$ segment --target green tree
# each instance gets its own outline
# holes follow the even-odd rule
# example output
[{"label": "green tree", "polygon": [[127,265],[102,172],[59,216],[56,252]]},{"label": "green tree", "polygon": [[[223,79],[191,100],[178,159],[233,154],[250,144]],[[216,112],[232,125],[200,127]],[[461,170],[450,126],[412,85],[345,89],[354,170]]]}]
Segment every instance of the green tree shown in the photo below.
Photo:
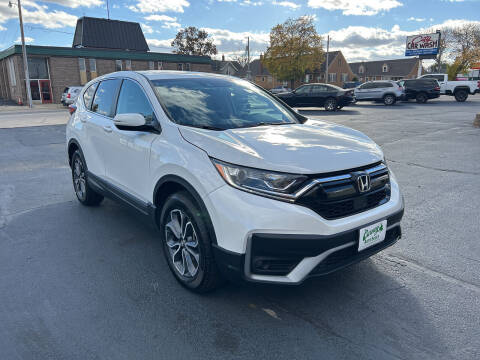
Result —
[{"label": "green tree", "polygon": [[187,28],[179,30],[175,38],[170,45],[174,48],[174,53],[180,54],[191,55],[217,55],[217,50],[211,38],[208,38],[208,33],[204,30],[198,29],[195,27],[187,27]]},{"label": "green tree", "polygon": [[289,19],[282,24],[277,25],[271,29],[270,36],[270,45],[264,55],[262,61],[267,70],[279,80],[292,82],[292,87],[295,80],[304,78],[306,70],[313,70],[319,68],[324,59],[324,54],[322,46],[322,38],[317,32],[314,26],[312,17],[307,16],[303,16],[297,19]]}]

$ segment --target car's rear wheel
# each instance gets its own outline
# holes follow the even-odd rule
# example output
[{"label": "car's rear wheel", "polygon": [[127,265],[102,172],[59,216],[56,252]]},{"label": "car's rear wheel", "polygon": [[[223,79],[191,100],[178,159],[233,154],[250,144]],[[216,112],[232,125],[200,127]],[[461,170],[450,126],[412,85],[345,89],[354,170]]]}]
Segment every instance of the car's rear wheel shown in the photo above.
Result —
[{"label": "car's rear wheel", "polygon": [[416,98],[416,102],[419,103],[426,103],[428,99],[428,96],[424,93],[423,92],[418,94],[417,94]]},{"label": "car's rear wheel", "polygon": [[164,252],[167,262],[176,279],[185,287],[195,292],[202,293],[213,290],[222,284],[223,280],[218,270],[213,254],[210,237],[205,221],[201,215],[202,214],[190,196],[185,192],[179,192],[168,197],[163,206],[160,216],[159,223],[163,238]]},{"label": "car's rear wheel", "polygon": [[89,186],[87,179],[87,167],[84,159],[80,151],[76,150],[72,156],[71,161],[72,179],[75,192],[77,198],[83,205],[90,206],[95,206],[100,204],[104,198],[101,194],[98,193]]},{"label": "car's rear wheel", "polygon": [[339,106],[341,105],[337,106],[337,110],[341,110],[344,106],[343,105]]},{"label": "car's rear wheel", "polygon": [[396,101],[396,97],[390,94],[386,94],[383,99],[383,103],[388,106],[390,105],[394,105]]},{"label": "car's rear wheel", "polygon": [[324,107],[326,111],[335,111],[337,108],[337,100],[333,98],[328,98],[325,102]]},{"label": "car's rear wheel", "polygon": [[468,93],[467,91],[462,89],[463,90],[460,90],[456,91],[454,95],[457,102],[464,102],[466,101],[468,97]]}]

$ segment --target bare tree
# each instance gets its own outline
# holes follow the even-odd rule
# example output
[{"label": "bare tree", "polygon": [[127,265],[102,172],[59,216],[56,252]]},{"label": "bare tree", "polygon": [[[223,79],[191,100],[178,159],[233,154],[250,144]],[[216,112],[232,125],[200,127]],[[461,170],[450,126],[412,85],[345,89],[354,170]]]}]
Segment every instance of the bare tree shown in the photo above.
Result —
[{"label": "bare tree", "polygon": [[217,54],[217,50],[211,38],[208,38],[208,34],[205,30],[198,29],[195,27],[189,27],[180,30],[177,34],[171,45],[174,49],[174,53],[189,55],[213,55]]},{"label": "bare tree", "polygon": [[243,67],[245,67],[246,66],[248,61],[248,57],[246,53],[246,51],[242,52],[240,52],[232,57],[233,62],[234,61],[236,61]]}]

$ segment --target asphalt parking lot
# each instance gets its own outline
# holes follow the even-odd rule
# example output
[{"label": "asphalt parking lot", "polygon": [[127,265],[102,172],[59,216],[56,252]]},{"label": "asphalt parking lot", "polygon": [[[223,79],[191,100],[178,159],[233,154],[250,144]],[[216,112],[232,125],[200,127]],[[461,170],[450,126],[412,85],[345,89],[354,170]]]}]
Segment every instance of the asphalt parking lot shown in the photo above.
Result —
[{"label": "asphalt parking lot", "polygon": [[308,116],[338,123],[363,131],[383,147],[389,165],[395,173],[405,196],[406,208],[403,224],[403,237],[397,244],[368,260],[328,276],[310,280],[297,287],[281,287],[247,284],[229,285],[214,293],[201,296],[190,293],[176,283],[164,259],[156,231],[137,218],[128,210],[108,200],[96,208],[84,208],[75,199],[65,155],[65,131],[66,111],[0,113],[0,359],[230,359],[239,358],[272,359],[480,359],[480,129],[472,126],[474,115],[480,112],[480,99],[478,95],[461,104],[446,96],[426,104],[400,103],[392,107],[371,103],[361,103],[334,113],[311,109],[301,111]]}]

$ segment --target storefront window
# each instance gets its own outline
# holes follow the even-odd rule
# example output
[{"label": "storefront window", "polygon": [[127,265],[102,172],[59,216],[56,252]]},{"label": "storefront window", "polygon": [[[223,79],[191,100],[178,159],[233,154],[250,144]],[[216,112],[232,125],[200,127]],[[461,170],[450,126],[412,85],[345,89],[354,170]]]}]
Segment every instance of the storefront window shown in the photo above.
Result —
[{"label": "storefront window", "polygon": [[28,62],[29,74],[31,79],[49,79],[48,68],[46,58],[42,58],[30,57],[28,58]]}]

